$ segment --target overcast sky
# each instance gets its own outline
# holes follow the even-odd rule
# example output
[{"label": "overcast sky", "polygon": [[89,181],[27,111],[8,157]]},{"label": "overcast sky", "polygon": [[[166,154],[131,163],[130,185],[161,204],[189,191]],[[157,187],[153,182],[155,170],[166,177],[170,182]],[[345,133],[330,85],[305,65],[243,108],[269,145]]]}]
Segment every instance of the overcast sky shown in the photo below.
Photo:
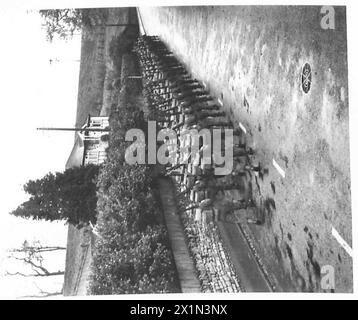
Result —
[{"label": "overcast sky", "polygon": [[[18,296],[30,293],[35,289],[32,280],[3,277],[4,269],[11,267],[4,261],[7,249],[20,246],[25,239],[31,241],[36,239],[45,244],[66,245],[67,227],[62,223],[52,223],[34,222],[10,216],[9,213],[29,197],[22,190],[22,185],[30,179],[40,178],[50,171],[63,171],[67,159],[73,145],[73,132],[44,132],[36,131],[36,127],[45,126],[73,126],[75,122],[79,73],[80,41],[79,36],[68,42],[62,41],[46,42],[45,31],[41,27],[42,19],[36,11],[28,12],[1,6],[0,17],[1,50],[0,54],[1,126],[1,161],[0,165],[1,175],[0,192],[1,196],[0,207],[0,296]],[[58,258],[59,269],[64,267],[64,254]],[[59,61],[49,64],[50,59]]]}]

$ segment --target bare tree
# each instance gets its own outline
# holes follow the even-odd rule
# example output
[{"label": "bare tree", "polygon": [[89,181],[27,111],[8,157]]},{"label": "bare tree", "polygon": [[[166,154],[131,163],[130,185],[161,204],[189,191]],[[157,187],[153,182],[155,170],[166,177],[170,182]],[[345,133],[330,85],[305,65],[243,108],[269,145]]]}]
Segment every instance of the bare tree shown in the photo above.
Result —
[{"label": "bare tree", "polygon": [[50,252],[62,250],[66,249],[65,247],[57,246],[42,246],[40,242],[36,241],[30,244],[25,240],[21,247],[17,249],[13,249],[9,250],[9,258],[15,260],[22,261],[25,265],[30,266],[32,271],[31,273],[15,272],[6,272],[6,275],[12,276],[35,277],[46,277],[51,276],[64,275],[64,271],[59,270],[57,271],[49,271],[43,264],[44,259],[42,254],[45,252]]},{"label": "bare tree", "polygon": [[49,292],[42,290],[34,281],[34,284],[37,288],[39,290],[39,294],[35,295],[27,295],[19,297],[20,299],[35,298],[45,298],[57,296],[63,295],[63,290],[56,292]]},{"label": "bare tree", "polygon": [[29,244],[27,240],[25,240],[21,247],[22,248],[11,249],[8,251],[12,253],[21,252],[33,252],[38,253],[45,252],[62,250],[66,250],[66,247],[60,246],[43,246],[39,241],[35,241],[31,244]]},{"label": "bare tree", "polygon": [[46,30],[47,40],[52,41],[55,36],[64,39],[72,38],[75,33],[80,32],[84,28],[90,29],[96,26],[103,26],[106,20],[107,16],[107,10],[99,8],[97,9],[60,9],[40,10],[40,14],[44,20],[43,26],[44,26]]}]

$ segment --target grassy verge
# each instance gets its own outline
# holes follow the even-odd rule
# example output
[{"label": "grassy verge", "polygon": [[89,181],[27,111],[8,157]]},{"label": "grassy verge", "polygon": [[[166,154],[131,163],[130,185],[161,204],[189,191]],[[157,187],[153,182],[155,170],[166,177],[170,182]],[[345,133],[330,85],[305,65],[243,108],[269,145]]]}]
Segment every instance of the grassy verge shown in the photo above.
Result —
[{"label": "grassy verge", "polygon": [[137,79],[127,79],[122,75],[121,89],[119,93],[118,103],[113,103],[110,118],[110,127],[111,127],[108,158],[101,171],[98,179],[97,228],[99,235],[95,242],[93,253],[92,273],[89,288],[90,294],[164,293],[169,292],[179,292],[175,266],[173,261],[166,230],[162,220],[162,214],[160,202],[156,196],[151,167],[146,165],[128,165],[124,160],[125,151],[129,144],[124,138],[127,130],[133,128],[141,127],[143,122],[139,115],[141,99],[138,98],[142,93],[141,81]]}]

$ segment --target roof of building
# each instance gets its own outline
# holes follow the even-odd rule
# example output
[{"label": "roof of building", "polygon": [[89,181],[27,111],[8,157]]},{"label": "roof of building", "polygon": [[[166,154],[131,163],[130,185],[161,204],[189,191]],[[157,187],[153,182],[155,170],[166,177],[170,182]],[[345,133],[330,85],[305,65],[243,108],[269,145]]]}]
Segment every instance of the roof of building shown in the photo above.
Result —
[{"label": "roof of building", "polygon": [[76,134],[75,139],[74,145],[65,166],[66,169],[76,167],[78,167],[82,165],[82,162],[84,154],[84,144],[82,140],[78,134]]}]

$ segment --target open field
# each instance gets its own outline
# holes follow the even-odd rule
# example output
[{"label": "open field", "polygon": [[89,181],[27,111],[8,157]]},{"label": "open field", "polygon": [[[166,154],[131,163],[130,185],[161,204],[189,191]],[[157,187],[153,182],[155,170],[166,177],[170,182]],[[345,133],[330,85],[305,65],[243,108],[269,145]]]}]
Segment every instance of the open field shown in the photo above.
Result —
[{"label": "open field", "polygon": [[[108,27],[99,27],[87,33],[83,33],[81,51],[81,59],[77,108],[76,125],[82,125],[89,113],[94,116],[100,115],[104,100],[103,97],[106,90],[105,83],[112,82],[115,78],[119,76],[116,72],[114,65],[109,53],[111,41],[123,33],[126,27],[120,26],[112,26]],[[108,19],[107,24],[114,24],[137,23],[135,8],[112,8],[108,10]]]}]

